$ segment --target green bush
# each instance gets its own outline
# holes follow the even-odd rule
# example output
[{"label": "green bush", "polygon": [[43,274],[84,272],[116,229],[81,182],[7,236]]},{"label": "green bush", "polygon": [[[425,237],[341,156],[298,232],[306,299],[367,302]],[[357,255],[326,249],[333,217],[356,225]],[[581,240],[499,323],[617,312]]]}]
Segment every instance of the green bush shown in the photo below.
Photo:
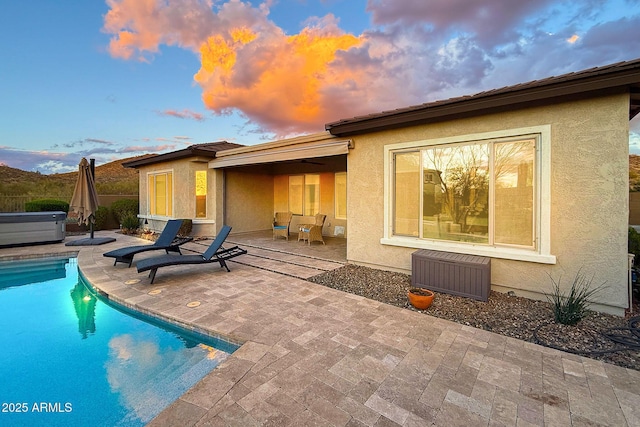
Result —
[{"label": "green bush", "polygon": [[133,215],[135,218],[139,213],[139,204],[138,200],[128,199],[119,199],[121,200],[114,201],[111,205],[111,210],[115,218],[118,223],[124,226],[123,221],[127,216]]},{"label": "green bush", "polygon": [[640,234],[633,228],[629,226],[628,233],[628,253],[635,255],[636,262],[640,262]]},{"label": "green bush", "polygon": [[109,219],[110,212],[108,207],[103,206],[99,206],[95,214],[95,221],[94,230],[104,230],[106,226]]},{"label": "green bush", "polygon": [[189,236],[192,231],[192,220],[190,219],[182,219],[182,224],[178,232],[178,235],[183,236]]},{"label": "green bush", "polygon": [[25,203],[25,212],[38,212],[59,211],[63,211],[68,214],[69,208],[69,203],[60,200],[50,199],[38,199],[40,200],[35,200]]},{"label": "green bush", "polygon": [[135,233],[139,227],[140,223],[139,224],[139,219],[134,215],[128,215],[123,218],[121,223],[122,227],[122,231],[126,233]]},{"label": "green bush", "polygon": [[590,299],[598,294],[605,289],[604,283],[596,287],[592,287],[593,278],[589,279],[579,270],[574,279],[568,294],[566,294],[560,290],[560,278],[556,282],[552,277],[553,289],[551,294],[545,294],[548,300],[553,304],[554,320],[558,323],[569,325],[575,325],[588,314],[588,308],[590,304]]}]

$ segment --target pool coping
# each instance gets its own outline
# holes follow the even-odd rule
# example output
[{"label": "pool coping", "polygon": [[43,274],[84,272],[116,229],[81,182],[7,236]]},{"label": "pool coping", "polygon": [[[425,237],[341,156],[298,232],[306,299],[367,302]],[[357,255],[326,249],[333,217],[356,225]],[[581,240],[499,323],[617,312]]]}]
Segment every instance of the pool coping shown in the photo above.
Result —
[{"label": "pool coping", "polygon": [[79,272],[86,284],[102,297],[123,307],[128,310],[134,311],[146,316],[172,324],[179,328],[199,334],[226,341],[240,348],[246,342],[233,337],[218,333],[212,330],[200,327],[194,323],[187,323],[173,316],[168,316],[159,311],[153,310],[133,304],[113,293],[109,293],[94,285],[91,281],[83,272],[80,263],[80,259],[78,259],[78,264]]}]

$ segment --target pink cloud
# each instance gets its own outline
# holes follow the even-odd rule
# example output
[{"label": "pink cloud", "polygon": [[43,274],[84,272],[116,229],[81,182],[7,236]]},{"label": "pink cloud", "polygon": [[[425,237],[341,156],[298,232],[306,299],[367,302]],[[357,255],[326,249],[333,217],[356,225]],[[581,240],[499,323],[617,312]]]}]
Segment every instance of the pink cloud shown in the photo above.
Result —
[{"label": "pink cloud", "polygon": [[162,144],[164,145],[148,146],[128,146],[118,151],[124,153],[154,153],[166,151],[175,149],[177,145],[171,144]]},{"label": "pink cloud", "polygon": [[265,19],[265,12],[254,8],[248,3],[244,3],[238,0],[231,0],[219,6],[215,6],[219,13],[214,12],[214,2],[210,0],[106,0],[110,9],[104,18],[103,32],[114,35],[109,44],[109,52],[113,57],[143,61],[149,60],[145,55],[158,52],[160,45],[178,46],[197,52],[201,44],[214,32],[223,32],[236,25],[249,27]]},{"label": "pink cloud", "polygon": [[157,113],[163,115],[170,116],[182,119],[190,119],[198,121],[204,121],[205,118],[203,114],[202,114],[187,110],[178,111],[172,110],[166,110]]}]

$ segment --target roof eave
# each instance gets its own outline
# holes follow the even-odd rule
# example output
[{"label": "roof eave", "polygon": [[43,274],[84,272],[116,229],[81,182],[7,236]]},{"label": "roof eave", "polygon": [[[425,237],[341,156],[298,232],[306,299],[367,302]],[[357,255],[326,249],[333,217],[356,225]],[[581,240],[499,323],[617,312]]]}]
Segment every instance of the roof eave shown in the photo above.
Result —
[{"label": "roof eave", "polygon": [[[218,151],[215,151],[203,149],[197,146],[189,146],[189,147],[179,150],[154,156],[123,163],[123,167],[131,168],[135,168],[163,162],[179,160],[194,157],[199,158],[205,162],[214,159]],[[201,159],[203,158],[207,158],[209,160]]]},{"label": "roof eave", "polygon": [[314,143],[327,140],[334,140],[335,136],[324,130],[323,132],[281,139],[273,141],[262,143],[256,145],[244,146],[228,149],[217,153],[216,158],[219,158],[227,156],[235,156],[241,154],[258,152],[259,151],[267,151],[276,148],[285,147],[299,144]]},{"label": "roof eave", "polygon": [[[199,154],[193,154],[193,151],[187,148],[188,149],[184,149],[172,152],[158,155],[151,157],[130,162],[123,163],[123,167],[134,168],[168,161],[179,160],[185,158],[191,157]],[[209,152],[208,156],[215,157],[211,156],[211,152]]]},{"label": "roof eave", "polygon": [[[483,93],[466,97],[452,99],[448,101],[438,101],[421,106],[338,121],[325,125],[326,130],[337,136],[348,136],[360,133],[384,130],[406,126],[445,120],[453,117],[457,118],[501,111],[518,106],[547,104],[559,98],[567,99],[591,97],[625,91],[633,91],[640,87],[640,70],[636,68],[605,75],[600,74],[573,80],[564,80],[521,89],[514,88],[496,93]],[[640,112],[640,106],[632,100],[630,107],[630,118]]]}]

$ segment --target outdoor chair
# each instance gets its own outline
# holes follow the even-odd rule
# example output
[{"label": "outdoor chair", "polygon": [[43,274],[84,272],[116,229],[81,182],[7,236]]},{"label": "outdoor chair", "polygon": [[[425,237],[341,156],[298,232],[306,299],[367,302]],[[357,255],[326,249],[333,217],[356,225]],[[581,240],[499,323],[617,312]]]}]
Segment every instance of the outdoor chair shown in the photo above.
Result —
[{"label": "outdoor chair", "polygon": [[292,217],[293,216],[291,212],[276,212],[275,215],[273,225],[273,235],[272,239],[275,239],[277,237],[285,237],[288,241],[289,233],[289,228]]},{"label": "outdoor chair", "polygon": [[230,259],[247,253],[247,251],[236,246],[226,249],[222,246],[231,231],[231,226],[224,225],[208,249],[201,255],[184,255],[180,256],[172,255],[163,255],[142,260],[137,263],[137,269],[139,273],[145,271],[150,271],[149,276],[151,279],[151,284],[153,284],[158,268],[167,266],[200,264],[219,263],[220,267],[230,271],[226,261]]},{"label": "outdoor chair", "polygon": [[176,237],[183,222],[180,218],[168,221],[159,237],[153,244],[147,245],[142,245],[120,248],[103,254],[103,256],[115,258],[114,263],[114,267],[118,262],[127,263],[130,268],[134,255],[147,251],[158,250],[165,250],[167,254],[174,252],[181,254],[180,246],[185,243],[194,239],[190,237]]},{"label": "outdoor chair", "polygon": [[326,216],[322,214],[316,214],[315,217],[315,224],[310,224],[300,225],[299,228],[298,241],[302,240],[307,241],[309,245],[314,241],[322,242],[322,244],[326,244],[325,243],[322,236],[322,231]]}]

